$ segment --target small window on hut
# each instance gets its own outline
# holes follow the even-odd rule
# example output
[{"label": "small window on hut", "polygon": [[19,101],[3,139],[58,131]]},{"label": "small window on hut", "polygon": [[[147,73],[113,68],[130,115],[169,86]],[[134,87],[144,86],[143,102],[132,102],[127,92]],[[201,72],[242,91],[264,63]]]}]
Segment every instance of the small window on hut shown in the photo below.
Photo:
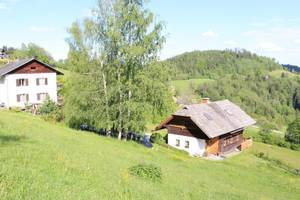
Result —
[{"label": "small window on hut", "polygon": [[190,141],[185,141],[185,148],[189,148],[190,143],[188,142]]},{"label": "small window on hut", "polygon": [[176,146],[179,147],[180,145],[180,140],[178,139],[176,139]]},{"label": "small window on hut", "polygon": [[33,67],[30,67],[31,72],[32,71],[36,71],[37,68],[35,66],[31,66]]}]

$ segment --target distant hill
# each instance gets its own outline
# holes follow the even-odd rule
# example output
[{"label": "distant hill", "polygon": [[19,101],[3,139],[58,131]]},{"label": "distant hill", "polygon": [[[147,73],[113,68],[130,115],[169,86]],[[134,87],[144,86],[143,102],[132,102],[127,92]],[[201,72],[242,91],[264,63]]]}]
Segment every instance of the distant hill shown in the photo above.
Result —
[{"label": "distant hill", "polygon": [[282,66],[292,72],[295,72],[300,73],[300,67],[295,65],[285,64],[282,65]]},{"label": "distant hill", "polygon": [[215,78],[222,77],[226,74],[242,74],[246,75],[252,73],[256,71],[262,72],[269,72],[274,70],[283,69],[283,67],[273,59],[266,57],[259,56],[248,51],[244,50],[226,50],[222,51],[214,50],[209,51],[195,51],[182,54],[169,59],[164,62],[169,64],[173,72],[174,79],[185,79],[205,77],[208,78]]},{"label": "distant hill", "polygon": [[[257,120],[259,124],[263,124],[267,123],[271,125],[275,128],[282,129],[295,117],[297,110],[300,110],[300,76],[295,73],[291,73],[273,59],[257,55],[245,50],[234,51],[230,50],[220,51],[215,50],[213,51],[196,51],[182,54],[164,61],[170,67],[174,81],[172,83],[175,87],[177,97],[187,102],[187,98],[191,99],[190,102],[201,97],[209,97],[213,100],[229,99],[239,105]],[[195,96],[187,96],[193,92]],[[199,81],[189,81],[190,79]]]}]

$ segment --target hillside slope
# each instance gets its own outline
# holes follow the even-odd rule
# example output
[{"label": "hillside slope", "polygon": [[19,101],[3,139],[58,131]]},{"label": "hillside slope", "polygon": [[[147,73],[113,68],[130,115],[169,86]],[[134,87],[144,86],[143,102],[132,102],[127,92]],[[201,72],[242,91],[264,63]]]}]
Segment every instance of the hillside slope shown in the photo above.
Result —
[{"label": "hillside slope", "polygon": [[[201,97],[209,97],[213,100],[229,99],[243,108],[248,113],[252,115],[260,124],[265,123],[269,123],[273,128],[282,129],[295,118],[297,110],[300,110],[300,75],[286,70],[272,59],[256,55],[244,50],[240,51],[233,51],[228,50],[224,51],[197,51],[186,53],[164,61],[169,65],[173,72],[173,79],[183,85],[184,81],[191,87],[185,88],[184,93],[176,92],[178,96],[185,97],[189,94],[193,93],[198,96],[198,100]],[[215,81],[204,82],[197,86],[188,84],[189,79],[196,80],[205,80],[209,79]],[[190,98],[196,98],[190,95]]]},{"label": "hillside slope", "polygon": [[[253,148],[225,161],[217,162],[209,161],[198,158],[191,158],[183,153],[162,147],[156,146],[151,150],[135,143],[118,141],[114,139],[99,136],[89,133],[72,130],[61,125],[52,124],[26,114],[0,111],[0,199],[198,199],[285,199],[294,200],[299,199],[300,193],[300,181],[299,177],[269,162],[253,155],[258,152],[265,152],[272,158],[280,159],[284,163],[294,168],[300,168],[300,152],[292,151],[258,143]],[[152,164],[162,169],[162,182],[154,182],[132,176],[128,173],[128,168],[139,163]]]}]

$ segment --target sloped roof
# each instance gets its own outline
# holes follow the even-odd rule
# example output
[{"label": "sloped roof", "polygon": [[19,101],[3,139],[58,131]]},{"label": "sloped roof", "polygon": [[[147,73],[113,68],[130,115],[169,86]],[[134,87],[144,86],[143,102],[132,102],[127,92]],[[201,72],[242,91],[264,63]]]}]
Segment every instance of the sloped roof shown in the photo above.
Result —
[{"label": "sloped roof", "polygon": [[186,106],[180,110],[174,113],[173,116],[177,116],[190,117],[193,122],[210,138],[212,138],[241,129],[256,123],[257,122],[248,115],[238,106],[228,100],[223,100],[221,101],[212,102],[205,104],[195,104]]},{"label": "sloped roof", "polygon": [[19,60],[15,62],[9,63],[1,67],[0,68],[0,77],[5,75],[19,68],[32,61],[36,61],[40,63],[46,67],[49,68],[54,71],[58,74],[63,74],[63,73],[57,70],[50,66],[49,65],[37,60],[38,59],[32,58],[27,58],[29,59],[25,59]]}]

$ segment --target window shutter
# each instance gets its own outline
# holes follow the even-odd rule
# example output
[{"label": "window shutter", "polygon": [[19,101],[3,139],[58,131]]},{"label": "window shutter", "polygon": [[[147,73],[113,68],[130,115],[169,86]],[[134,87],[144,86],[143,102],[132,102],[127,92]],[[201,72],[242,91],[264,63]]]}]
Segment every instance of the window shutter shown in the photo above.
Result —
[{"label": "window shutter", "polygon": [[28,79],[24,79],[26,80],[26,86],[30,85],[28,83]]},{"label": "window shutter", "polygon": [[37,100],[40,101],[40,93],[38,93],[37,96]]},{"label": "window shutter", "polygon": [[36,81],[36,85],[39,86],[40,85],[39,80],[39,78],[37,78]]},{"label": "window shutter", "polygon": [[19,83],[19,79],[16,79],[16,86],[20,86]]},{"label": "window shutter", "polygon": [[48,80],[49,79],[45,78],[45,85],[48,85]]},{"label": "window shutter", "polygon": [[26,94],[26,100],[28,103],[29,99],[29,94]]},{"label": "window shutter", "polygon": [[17,95],[17,102],[20,102],[20,95]]}]

